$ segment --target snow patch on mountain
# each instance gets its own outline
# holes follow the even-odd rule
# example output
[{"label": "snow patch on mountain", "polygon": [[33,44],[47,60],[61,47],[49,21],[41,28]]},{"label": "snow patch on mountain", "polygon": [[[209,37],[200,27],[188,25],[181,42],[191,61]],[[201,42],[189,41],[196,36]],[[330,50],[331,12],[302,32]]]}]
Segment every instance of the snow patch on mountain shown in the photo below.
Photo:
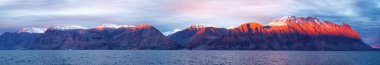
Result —
[{"label": "snow patch on mountain", "polygon": [[313,23],[317,23],[319,25],[323,25],[327,26],[325,21],[319,20],[318,18],[310,17],[305,17],[307,18],[302,17],[288,16],[284,16],[284,17],[277,19],[276,19],[266,25],[273,26],[283,26],[287,25],[291,22],[294,22],[298,24],[298,23],[305,22],[311,25]]},{"label": "snow patch on mountain", "polygon": [[278,20],[289,20],[287,19],[295,20],[297,18],[294,16],[286,16],[282,17]]},{"label": "snow patch on mountain", "polygon": [[298,21],[295,19],[298,19],[294,16],[286,16],[282,17],[278,19],[276,19],[266,25],[273,26],[284,26],[289,24],[287,22],[290,20],[296,22]]},{"label": "snow patch on mountain", "polygon": [[68,25],[66,26],[53,26],[48,28],[48,29],[57,30],[69,30],[82,29],[90,29],[85,27],[72,25]]},{"label": "snow patch on mountain", "polygon": [[135,27],[134,25],[123,25],[109,24],[103,24],[99,26],[96,27],[108,28],[112,28],[116,29],[124,27],[124,28]]},{"label": "snow patch on mountain", "polygon": [[19,33],[43,33],[48,29],[46,28],[35,28],[31,27],[33,28],[22,28],[17,31]]},{"label": "snow patch on mountain", "polygon": [[284,26],[288,24],[285,22],[281,22],[283,21],[279,22],[271,22],[266,25],[273,26]]}]

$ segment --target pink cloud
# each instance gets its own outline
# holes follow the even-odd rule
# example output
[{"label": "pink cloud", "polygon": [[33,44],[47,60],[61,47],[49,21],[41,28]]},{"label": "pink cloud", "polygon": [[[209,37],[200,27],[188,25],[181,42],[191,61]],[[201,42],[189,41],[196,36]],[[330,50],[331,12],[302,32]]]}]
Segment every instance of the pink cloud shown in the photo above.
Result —
[{"label": "pink cloud", "polygon": [[285,9],[287,5],[285,2],[287,1],[279,0],[257,1],[247,0],[233,0],[235,1],[229,0],[220,1],[218,0],[199,0],[195,1],[191,0],[183,0],[185,1],[180,1],[171,5],[174,6],[169,10],[171,11],[176,15],[183,17],[191,18],[196,19],[211,19],[216,18],[214,19],[227,18],[248,18],[253,17],[260,18],[256,16],[260,16],[263,17],[267,16],[283,14],[287,14],[287,13],[283,11],[288,9]]},{"label": "pink cloud", "polygon": [[380,46],[376,45],[371,45],[372,48],[380,48]]}]

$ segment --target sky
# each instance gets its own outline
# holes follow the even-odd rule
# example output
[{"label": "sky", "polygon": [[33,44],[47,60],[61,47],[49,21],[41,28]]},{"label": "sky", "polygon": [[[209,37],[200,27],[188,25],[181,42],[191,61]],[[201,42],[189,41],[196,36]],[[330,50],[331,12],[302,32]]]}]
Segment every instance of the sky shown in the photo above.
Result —
[{"label": "sky", "polygon": [[282,16],[315,17],[326,21],[330,21],[338,24],[345,23],[350,24],[354,30],[358,32],[362,39],[368,44],[380,47],[380,0],[0,0],[0,34],[6,32],[13,32],[20,28],[29,27],[45,27],[61,25],[76,25],[88,27],[94,27],[103,24],[117,24],[121,25],[128,24],[132,25],[143,24],[147,24],[152,25],[162,32],[166,34],[183,29],[193,24],[210,25],[214,25],[218,27],[225,27],[236,26],[248,22],[257,22],[265,25],[274,19],[284,17]]}]

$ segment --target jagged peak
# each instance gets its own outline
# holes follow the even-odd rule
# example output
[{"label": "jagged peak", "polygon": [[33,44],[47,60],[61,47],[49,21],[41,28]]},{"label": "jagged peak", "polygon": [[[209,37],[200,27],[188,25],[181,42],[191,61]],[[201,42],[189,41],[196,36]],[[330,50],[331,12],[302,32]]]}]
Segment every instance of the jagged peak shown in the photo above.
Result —
[{"label": "jagged peak", "polygon": [[70,30],[83,29],[90,29],[82,26],[70,25],[60,25],[58,26],[52,26],[47,28],[50,30]]},{"label": "jagged peak", "polygon": [[262,25],[256,22],[248,22],[250,23],[245,23],[240,25],[240,26],[235,27],[234,29],[245,29],[243,30],[250,28],[259,28],[264,27]]},{"label": "jagged peak", "polygon": [[305,17],[288,16],[284,16],[284,17],[276,19],[266,25],[273,26],[284,26],[288,25],[293,22],[296,23],[317,23],[318,25],[321,24],[325,25],[326,23],[326,22],[314,17],[310,17],[310,16],[305,18]]},{"label": "jagged peak", "polygon": [[239,26],[233,29],[229,29],[231,30],[234,30],[242,32],[255,32],[259,31],[264,27],[262,25],[256,22],[248,22],[250,23],[246,23],[242,24]]},{"label": "jagged peak", "polygon": [[288,19],[292,20],[296,19],[296,16],[285,16],[278,19],[281,20],[290,20]]},{"label": "jagged peak", "polygon": [[297,22],[296,19],[297,21],[297,17],[293,16],[286,16],[276,19],[266,25],[273,26],[284,26],[288,25],[289,22]]},{"label": "jagged peak", "polygon": [[22,28],[17,31],[19,33],[43,33],[48,29],[46,28],[40,28],[31,27],[27,28]]}]

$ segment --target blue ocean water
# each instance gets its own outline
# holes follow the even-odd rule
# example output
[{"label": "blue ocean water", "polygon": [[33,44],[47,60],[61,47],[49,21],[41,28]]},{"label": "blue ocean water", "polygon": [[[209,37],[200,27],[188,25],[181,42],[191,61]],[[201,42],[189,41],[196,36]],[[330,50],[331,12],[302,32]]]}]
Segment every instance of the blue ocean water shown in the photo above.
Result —
[{"label": "blue ocean water", "polygon": [[3,65],[380,65],[380,51],[233,51],[211,50],[0,50],[0,64]]}]

